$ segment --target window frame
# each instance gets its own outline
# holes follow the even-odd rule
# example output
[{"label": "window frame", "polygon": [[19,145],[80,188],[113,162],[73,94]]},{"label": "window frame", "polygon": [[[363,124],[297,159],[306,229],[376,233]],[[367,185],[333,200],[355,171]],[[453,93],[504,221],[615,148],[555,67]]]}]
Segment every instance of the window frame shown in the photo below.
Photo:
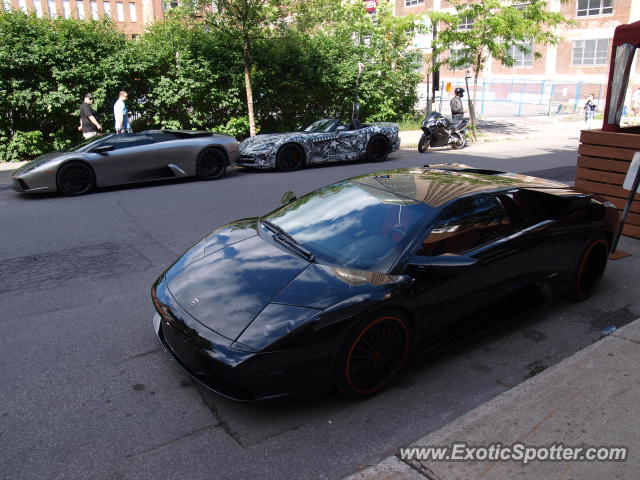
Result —
[{"label": "window frame", "polygon": [[[607,16],[613,16],[613,0],[611,0],[611,4],[610,7],[603,7],[603,2],[606,0],[598,0],[600,5],[599,4],[598,13],[594,14],[587,13],[591,10],[595,10],[593,8],[589,8],[589,4],[591,0],[587,0],[587,8],[580,9],[580,0],[576,0],[576,5],[575,18],[579,19],[588,18]],[[611,11],[607,13],[603,13],[604,8],[610,8]],[[588,12],[582,16],[578,14],[582,11]]]},{"label": "window frame", "polygon": [[464,15],[464,22],[460,22],[456,28],[458,30],[463,31],[467,31],[472,29],[475,22],[475,20],[472,16],[468,15]]},{"label": "window frame", "polygon": [[424,4],[424,0],[404,0],[404,7],[407,8],[418,6]]},{"label": "window frame", "polygon": [[[594,39],[580,39],[571,41],[571,54],[570,67],[600,67],[608,65],[608,59],[611,46],[611,38],[596,38]],[[584,63],[585,59],[586,42],[596,42],[594,48],[593,63]],[[606,54],[602,63],[595,63],[597,56],[599,42],[606,42],[606,46],[605,50]],[[576,63],[576,59],[575,52],[577,42],[583,42],[582,53],[581,57],[582,63]]]},{"label": "window frame", "polygon": [[[530,49],[530,53],[525,53],[518,49],[518,45],[512,45],[510,54],[514,60],[514,65],[510,68],[529,68],[533,67],[534,61],[534,47],[533,43],[529,42],[525,42],[521,45],[526,46]],[[521,58],[522,62],[519,62],[520,56]],[[527,59],[529,59],[529,63],[527,63]]]}]

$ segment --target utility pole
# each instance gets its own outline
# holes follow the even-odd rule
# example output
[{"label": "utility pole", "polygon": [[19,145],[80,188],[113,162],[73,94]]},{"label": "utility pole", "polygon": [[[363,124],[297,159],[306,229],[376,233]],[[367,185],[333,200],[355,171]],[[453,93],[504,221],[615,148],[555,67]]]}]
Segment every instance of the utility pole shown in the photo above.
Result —
[{"label": "utility pole", "polygon": [[476,119],[474,107],[471,97],[469,89],[469,78],[471,78],[471,70],[467,68],[465,76],[465,81],[468,104],[469,112],[471,120],[471,129],[474,141],[477,141],[476,128]]}]

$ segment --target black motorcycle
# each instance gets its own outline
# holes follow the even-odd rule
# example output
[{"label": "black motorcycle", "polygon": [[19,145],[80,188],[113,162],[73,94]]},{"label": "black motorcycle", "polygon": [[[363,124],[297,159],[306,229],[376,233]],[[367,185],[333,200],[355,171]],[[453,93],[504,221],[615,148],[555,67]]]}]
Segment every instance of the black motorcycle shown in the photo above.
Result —
[{"label": "black motorcycle", "polygon": [[466,144],[465,128],[468,124],[468,120],[462,118],[450,120],[446,118],[440,113],[433,111],[423,121],[421,128],[423,132],[418,144],[418,152],[423,153],[430,147],[438,147],[450,145],[455,149],[463,148]]}]

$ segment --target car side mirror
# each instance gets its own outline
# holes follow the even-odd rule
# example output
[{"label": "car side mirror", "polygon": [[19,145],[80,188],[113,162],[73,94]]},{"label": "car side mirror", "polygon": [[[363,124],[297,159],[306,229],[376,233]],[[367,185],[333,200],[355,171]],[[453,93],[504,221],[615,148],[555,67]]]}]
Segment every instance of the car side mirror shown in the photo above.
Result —
[{"label": "car side mirror", "polygon": [[419,271],[429,271],[445,273],[446,272],[453,273],[466,273],[477,264],[477,259],[469,256],[461,255],[444,255],[429,257],[431,256],[419,256],[415,255],[410,259],[409,264],[410,266]]},{"label": "car side mirror", "polygon": [[336,132],[342,132],[347,130],[347,127],[342,125],[337,127]]},{"label": "car side mirror", "polygon": [[96,147],[91,150],[94,153],[98,153],[100,154],[108,152],[114,150],[114,145],[110,144],[106,144],[108,145],[101,145]]},{"label": "car side mirror", "polygon": [[297,197],[293,191],[287,191],[282,197],[280,201],[281,205],[286,205],[296,200],[298,198]]}]

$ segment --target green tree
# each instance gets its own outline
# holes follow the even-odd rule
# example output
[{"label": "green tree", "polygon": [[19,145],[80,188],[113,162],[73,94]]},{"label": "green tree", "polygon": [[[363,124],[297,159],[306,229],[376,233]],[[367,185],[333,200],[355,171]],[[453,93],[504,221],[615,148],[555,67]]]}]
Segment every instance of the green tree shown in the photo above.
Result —
[{"label": "green tree", "polygon": [[[558,26],[569,23],[560,12],[550,12],[547,0],[530,0],[526,2],[519,0],[454,0],[455,13],[443,12],[431,12],[429,16],[433,24],[439,25],[437,37],[433,44],[432,57],[442,59],[434,65],[445,64],[453,69],[470,68],[474,71],[473,101],[475,105],[478,78],[489,58],[493,58],[505,66],[510,67],[514,65],[513,51],[516,49],[524,53],[532,53],[538,59],[541,54],[528,46],[555,44],[559,38],[556,32]],[[459,25],[464,22],[471,23],[470,28],[460,29]],[[472,109],[472,126],[475,136],[475,117]]]},{"label": "green tree", "polygon": [[261,39],[271,36],[283,25],[287,17],[289,4],[288,0],[213,0],[209,5],[215,6],[209,11],[208,21],[216,32],[223,35],[228,41],[228,46],[239,45],[242,55],[248,119],[250,135],[255,136],[256,128],[252,82],[252,71],[254,48],[255,43]]},{"label": "green tree", "polygon": [[211,31],[207,25],[185,10],[170,13],[166,20],[154,23],[149,29],[135,44],[135,56],[144,69],[143,77],[147,88],[141,95],[142,102],[140,125],[163,128],[210,129],[237,136],[244,136],[246,129],[243,112],[242,91],[242,60],[239,54],[229,47],[222,37]]},{"label": "green tree", "polygon": [[127,49],[127,38],[108,21],[93,21],[81,22],[74,20],[37,18],[17,10],[0,12],[0,110],[4,113],[0,117],[0,158],[13,159],[36,155],[52,148],[61,148],[78,137],[78,108],[85,92],[94,92],[99,118],[104,124],[110,108],[109,98],[115,98],[123,79],[131,76],[122,66],[123,54]]}]

